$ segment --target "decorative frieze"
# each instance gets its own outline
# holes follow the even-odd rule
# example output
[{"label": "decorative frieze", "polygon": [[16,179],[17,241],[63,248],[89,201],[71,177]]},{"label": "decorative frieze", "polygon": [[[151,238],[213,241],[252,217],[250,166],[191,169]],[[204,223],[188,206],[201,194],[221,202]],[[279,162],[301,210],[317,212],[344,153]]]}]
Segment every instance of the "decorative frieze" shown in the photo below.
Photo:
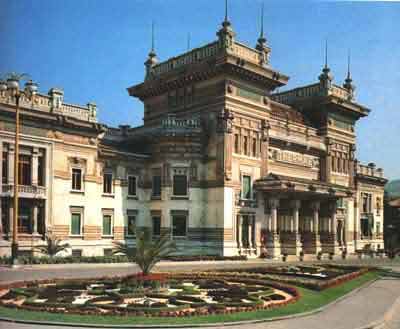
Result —
[{"label": "decorative frieze", "polygon": [[318,157],[304,154],[298,152],[288,151],[270,147],[269,150],[269,159],[272,160],[297,165],[314,169],[319,169],[320,161]]}]

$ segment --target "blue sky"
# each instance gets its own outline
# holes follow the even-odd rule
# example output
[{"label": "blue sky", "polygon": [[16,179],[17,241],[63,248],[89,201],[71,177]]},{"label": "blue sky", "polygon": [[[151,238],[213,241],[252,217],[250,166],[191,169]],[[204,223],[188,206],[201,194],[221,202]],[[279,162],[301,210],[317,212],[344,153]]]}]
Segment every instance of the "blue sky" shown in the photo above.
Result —
[{"label": "blue sky", "polygon": [[[143,108],[141,103],[129,97],[126,91],[126,87],[142,81],[144,74],[144,63],[150,48],[151,20],[156,22],[156,52],[161,61],[187,50],[187,34],[191,34],[191,47],[197,47],[214,39],[224,14],[224,0],[185,1],[181,0],[66,0],[62,1],[44,0],[0,0],[0,75],[12,71],[27,72],[39,83],[42,93],[54,86],[64,88],[66,102],[85,104],[91,100],[98,104],[100,120],[109,125],[127,124],[138,125],[142,122]],[[274,67],[291,77],[289,88],[316,81],[323,63],[324,39],[329,41],[329,63],[338,84],[343,82],[346,72],[347,49],[351,47],[353,79],[357,87],[357,100],[372,109],[370,116],[357,124],[358,143],[357,158],[366,163],[373,161],[385,169],[385,174],[391,179],[400,177],[400,2],[331,1],[265,0],[265,32],[272,49],[271,61]],[[237,39],[250,45],[255,44],[259,31],[259,13],[261,0],[230,0],[229,15],[237,35]]]}]

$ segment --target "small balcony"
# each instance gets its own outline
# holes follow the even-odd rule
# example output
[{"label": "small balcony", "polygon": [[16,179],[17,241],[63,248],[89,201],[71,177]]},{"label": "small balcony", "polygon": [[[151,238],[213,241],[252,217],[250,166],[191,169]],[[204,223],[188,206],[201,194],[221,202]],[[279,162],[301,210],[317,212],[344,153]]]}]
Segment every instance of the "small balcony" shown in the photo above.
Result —
[{"label": "small balcony", "polygon": [[[26,198],[45,199],[46,197],[46,187],[34,185],[19,185],[18,188],[18,194],[20,198]],[[14,194],[14,188],[13,184],[4,184],[3,183],[2,188],[0,195],[4,197],[12,197]]]},{"label": "small balcony", "polygon": [[236,200],[236,205],[241,207],[256,208],[258,207],[257,200],[253,199],[244,199],[240,198]]}]

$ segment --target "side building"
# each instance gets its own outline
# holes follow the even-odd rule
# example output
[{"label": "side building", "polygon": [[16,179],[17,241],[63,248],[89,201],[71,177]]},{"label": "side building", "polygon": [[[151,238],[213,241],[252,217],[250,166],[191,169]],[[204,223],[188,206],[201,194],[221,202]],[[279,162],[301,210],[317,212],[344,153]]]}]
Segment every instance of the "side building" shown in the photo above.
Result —
[{"label": "side building", "polygon": [[327,62],[316,83],[283,92],[275,90],[287,84],[289,77],[271,67],[269,60],[271,50],[262,34],[253,49],[237,41],[231,24],[226,18],[217,34],[217,40],[164,62],[158,62],[155,52],[151,51],[145,63],[145,81],[128,88],[129,95],[140,99],[144,105],[144,124],[139,127],[122,126],[111,128],[97,122],[95,104],[84,107],[64,103],[62,90],[53,89],[46,95],[38,95],[33,104],[22,102],[22,128],[19,178],[13,176],[13,138],[15,130],[15,110],[13,100],[0,93],[0,153],[2,164],[0,254],[9,254],[12,216],[13,181],[18,178],[21,199],[18,223],[21,252],[31,252],[33,245],[43,243],[43,235],[49,230],[72,245],[71,254],[101,255],[110,253],[113,240],[135,244],[135,226],[151,226],[154,237],[166,232],[176,240],[181,254],[203,254],[265,256],[273,258],[285,254],[290,256],[351,253],[366,246],[376,249],[383,247],[383,189],[386,182],[382,171],[373,164],[362,166],[355,158],[357,120],[368,116],[370,110],[355,101],[354,88],[349,71],[343,86],[335,85]]}]

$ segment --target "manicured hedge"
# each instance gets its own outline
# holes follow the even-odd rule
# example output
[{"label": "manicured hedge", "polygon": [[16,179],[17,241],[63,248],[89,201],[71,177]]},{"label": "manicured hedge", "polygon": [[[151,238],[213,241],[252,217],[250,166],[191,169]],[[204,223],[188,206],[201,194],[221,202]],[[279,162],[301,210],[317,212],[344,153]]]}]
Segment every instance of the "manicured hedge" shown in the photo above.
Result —
[{"label": "manicured hedge", "polygon": [[[19,264],[60,264],[83,263],[125,263],[129,262],[128,258],[123,255],[113,255],[111,256],[83,256],[79,257],[67,256],[63,257],[33,256],[22,256],[18,257]],[[213,255],[198,255],[194,256],[171,256],[164,258],[164,260],[177,261],[223,261],[221,260],[230,261],[234,261],[247,260],[247,256],[234,256],[228,257]],[[5,256],[0,256],[0,264],[11,264],[11,257]]]}]

